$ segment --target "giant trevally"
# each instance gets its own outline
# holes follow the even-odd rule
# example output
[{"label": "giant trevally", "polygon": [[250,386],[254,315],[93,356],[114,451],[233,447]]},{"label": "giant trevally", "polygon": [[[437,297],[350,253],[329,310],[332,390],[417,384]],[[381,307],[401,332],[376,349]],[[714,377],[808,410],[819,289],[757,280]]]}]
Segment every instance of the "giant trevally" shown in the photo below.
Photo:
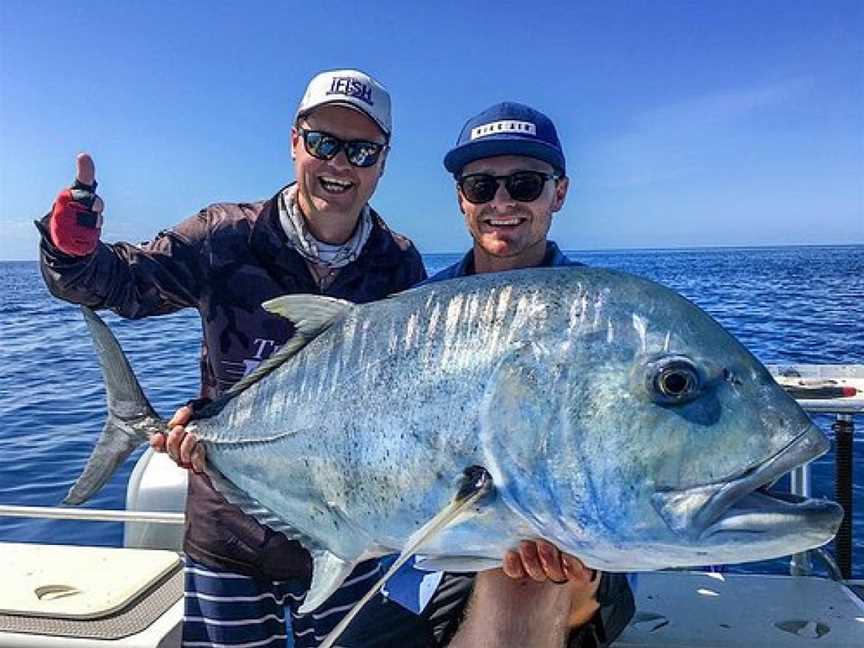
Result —
[{"label": "giant trevally", "polygon": [[[314,555],[313,581],[303,610],[320,605],[362,559],[401,551],[412,537],[450,503],[466,469],[482,469],[492,485],[451,523],[426,539],[418,565],[433,569],[476,570],[494,567],[521,538],[543,538],[600,570],[635,571],[766,559],[818,547],[833,538],[843,513],[835,503],[769,493],[765,487],[789,470],[826,452],[830,443],[755,357],[698,307],[662,285],[615,271],[575,267],[510,271],[430,284],[364,306],[320,296],[298,295],[279,298],[264,306],[292,320],[297,334],[268,361],[208,408],[189,427],[205,446],[209,472],[225,495],[264,523],[298,538]],[[131,450],[165,425],[150,407],[110,331],[92,312],[86,312],[106,376],[110,416],[87,468],[70,493],[69,502],[81,502],[100,487]]]}]

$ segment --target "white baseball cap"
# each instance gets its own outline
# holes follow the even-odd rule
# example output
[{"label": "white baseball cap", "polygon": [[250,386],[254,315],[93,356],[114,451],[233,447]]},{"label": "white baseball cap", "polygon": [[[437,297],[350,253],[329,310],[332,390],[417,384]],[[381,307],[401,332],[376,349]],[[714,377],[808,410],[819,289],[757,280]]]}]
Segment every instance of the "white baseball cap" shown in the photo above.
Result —
[{"label": "white baseball cap", "polygon": [[389,93],[383,86],[370,76],[358,70],[347,69],[327,71],[318,74],[309,83],[297,110],[295,121],[319,106],[326,105],[342,105],[359,111],[371,118],[389,138],[391,131],[391,105]]}]

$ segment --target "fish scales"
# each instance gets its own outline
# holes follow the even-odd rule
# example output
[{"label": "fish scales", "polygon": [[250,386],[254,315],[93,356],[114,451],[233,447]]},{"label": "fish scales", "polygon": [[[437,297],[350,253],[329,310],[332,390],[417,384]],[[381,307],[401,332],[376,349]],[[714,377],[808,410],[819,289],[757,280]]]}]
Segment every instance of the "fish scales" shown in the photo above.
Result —
[{"label": "fish scales", "polygon": [[[488,373],[499,349],[488,342],[523,328],[526,307],[507,313],[507,294],[499,301],[497,288],[491,287],[470,296],[443,294],[430,303],[423,299],[392,314],[389,302],[361,306],[282,367],[277,378],[256,384],[238,397],[224,413],[199,425],[197,433],[208,445],[208,457],[226,473],[234,471],[219,462],[240,461],[243,468],[268,462],[262,455],[280,456],[280,479],[312,485],[302,496],[332,503],[342,510],[356,511],[367,521],[367,536],[392,515],[393,502],[404,502],[408,509],[404,525],[389,542],[408,535],[452,497],[454,480],[467,465],[480,464],[475,422],[468,415],[482,395],[482,388],[464,389],[468,385],[480,385],[477,376]],[[294,524],[312,537],[320,516],[313,514],[308,526],[295,519]],[[358,338],[357,331],[368,331],[372,325],[387,332],[386,336]],[[441,338],[434,335],[441,312],[446,312],[446,334]],[[424,491],[432,495],[406,502],[406,494]],[[249,441],[262,446],[259,453],[249,453]],[[483,301],[497,306],[497,310],[479,308]],[[328,450],[324,457],[311,453],[318,447]],[[258,412],[254,426],[250,424],[249,412]],[[423,404],[406,412],[405,403]],[[250,492],[262,489],[261,483],[249,486]],[[432,333],[422,336],[415,334],[418,329]],[[282,458],[287,455],[297,459],[286,463]],[[340,403],[339,411],[333,411],[332,403]],[[282,445],[278,451],[263,446]]]}]

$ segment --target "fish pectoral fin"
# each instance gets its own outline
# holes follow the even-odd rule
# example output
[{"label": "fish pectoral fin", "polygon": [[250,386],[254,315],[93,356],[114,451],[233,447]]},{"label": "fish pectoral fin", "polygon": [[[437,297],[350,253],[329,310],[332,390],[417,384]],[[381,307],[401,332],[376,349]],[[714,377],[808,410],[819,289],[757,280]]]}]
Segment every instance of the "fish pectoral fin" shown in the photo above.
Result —
[{"label": "fish pectoral fin", "polygon": [[[400,557],[404,556],[406,560],[416,553],[426,542],[455,521],[461,515],[468,512],[470,508],[482,498],[492,492],[493,486],[492,476],[484,467],[475,465],[465,469],[458,481],[456,494],[446,507],[411,535]],[[394,566],[399,563],[398,559]]]},{"label": "fish pectoral fin", "polygon": [[473,556],[417,556],[415,560],[415,567],[420,570],[429,571],[466,572],[478,572],[501,567],[503,560],[493,558]]},{"label": "fish pectoral fin", "polygon": [[[493,486],[491,476],[487,470],[480,466],[471,466],[465,470],[458,482],[456,495],[451,502],[410,537],[405,547],[387,571],[354,606],[331,632],[318,648],[331,648],[335,642],[366,603],[382,589],[388,579],[427,542],[492,491]],[[316,576],[313,571],[313,588]]]},{"label": "fish pectoral fin", "polygon": [[316,550],[311,552],[314,562],[312,578],[310,589],[298,611],[302,615],[313,611],[321,605],[338,589],[353,570],[357,563],[345,560],[326,550]]}]

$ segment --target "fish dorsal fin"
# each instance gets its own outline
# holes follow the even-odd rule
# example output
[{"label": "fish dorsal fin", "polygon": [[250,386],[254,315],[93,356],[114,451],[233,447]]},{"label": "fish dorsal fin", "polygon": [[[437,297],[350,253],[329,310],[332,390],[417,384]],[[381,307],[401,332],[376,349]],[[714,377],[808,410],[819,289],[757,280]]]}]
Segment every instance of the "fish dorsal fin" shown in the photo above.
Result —
[{"label": "fish dorsal fin", "polygon": [[290,320],[294,325],[298,333],[311,340],[330,326],[334,320],[352,308],[355,304],[349,301],[321,295],[297,294],[299,295],[286,295],[263,302],[262,307],[269,312]]},{"label": "fish dorsal fin", "polygon": [[216,404],[207,407],[207,415],[211,414],[213,410],[218,410],[226,402],[264,377],[295,355],[310,342],[327,329],[336,319],[354,306],[352,302],[325,296],[302,294],[281,296],[264,302],[261,306],[269,312],[290,320],[295,327],[295,334],[275,353],[226,391]]},{"label": "fish dorsal fin", "polygon": [[328,551],[322,549],[311,552],[314,563],[311,585],[303,603],[298,610],[301,615],[311,612],[319,607],[338,589],[353,570],[357,563],[345,560]]}]

